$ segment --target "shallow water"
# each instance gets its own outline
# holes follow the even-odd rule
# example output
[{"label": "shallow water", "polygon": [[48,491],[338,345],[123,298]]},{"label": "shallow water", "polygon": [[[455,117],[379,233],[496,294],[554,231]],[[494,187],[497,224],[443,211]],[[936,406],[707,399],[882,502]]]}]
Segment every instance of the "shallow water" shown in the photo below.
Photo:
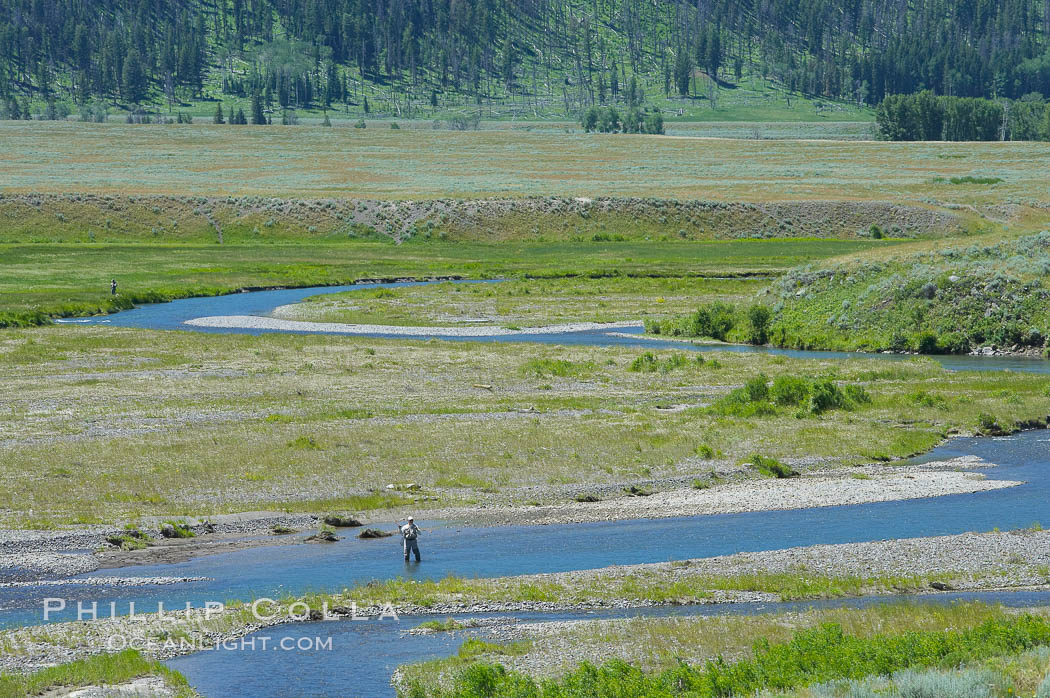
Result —
[{"label": "shallow water", "polygon": [[[294,624],[267,629],[246,638],[246,644],[179,657],[166,663],[186,676],[196,690],[206,697],[251,696],[258,698],[293,696],[394,696],[389,680],[397,665],[419,662],[454,654],[464,639],[471,636],[485,637],[489,632],[482,629],[461,632],[409,635],[403,633],[421,623],[420,617],[407,617],[397,620],[345,621]],[[911,601],[940,604],[976,601],[1019,607],[1050,604],[1050,592],[983,592],[946,594],[934,596],[904,596],[803,602],[724,604],[565,613],[521,613],[511,616],[523,622],[607,619],[641,617],[679,617],[797,612],[813,608],[866,607],[880,604]],[[472,618],[499,617],[495,614],[470,614]],[[282,640],[291,650],[280,649]]]},{"label": "shallow water", "polygon": [[[1027,481],[1021,486],[973,494],[808,509],[543,526],[473,527],[451,523],[421,522],[425,530],[420,540],[423,564],[402,563],[398,538],[358,540],[354,528],[344,531],[345,539],[335,544],[295,544],[248,549],[171,564],[126,567],[89,573],[84,577],[175,576],[205,576],[209,581],[162,587],[43,587],[0,589],[0,625],[41,623],[43,597],[97,600],[101,609],[118,600],[118,612],[126,612],[129,600],[141,611],[154,610],[158,600],[170,609],[212,601],[338,590],[375,579],[405,578],[440,578],[450,574],[461,576],[498,576],[586,569],[830,543],[842,543],[1027,527],[1037,520],[1047,521],[1050,496],[1050,432],[1039,430],[1001,438],[954,439],[923,457],[920,461],[974,454],[1000,466],[985,470],[987,477]],[[52,615],[52,620],[71,619],[75,609],[72,603],[66,614]]]},{"label": "shallow water", "polygon": [[[977,494],[800,510],[531,527],[474,528],[454,522],[423,522],[423,564],[403,565],[397,538],[361,541],[349,530],[344,540],[330,545],[303,545],[294,536],[288,545],[243,550],[169,565],[140,566],[91,573],[83,576],[207,576],[209,581],[174,586],[106,587],[65,586],[0,590],[0,626],[42,622],[41,602],[46,596],[97,601],[102,610],[115,600],[118,613],[127,613],[131,601],[139,612],[156,610],[158,600],[170,609],[193,603],[337,590],[374,579],[490,576],[565,571],[829,543],[842,543],[1025,527],[1046,518],[1050,492],[1050,432],[1034,431],[1003,438],[954,439],[916,461],[976,455],[1001,466],[985,471],[990,478],[1025,480],[1022,486]],[[419,618],[397,621],[343,622],[298,624],[259,632],[276,647],[281,638],[332,638],[332,651],[211,651],[172,660],[169,665],[187,675],[193,686],[205,696],[365,696],[392,695],[388,677],[398,664],[454,653],[463,635],[402,636],[401,632],[419,623]],[[371,284],[246,293],[152,305],[82,322],[144,328],[256,334],[263,331],[186,326],[185,320],[212,315],[268,315],[275,307],[318,294],[405,284]],[[464,338],[468,341],[501,341],[658,347],[712,351],[759,352],[811,358],[873,357],[902,361],[902,356],[784,350],[739,346],[706,346],[642,339],[639,328],[626,337],[598,331],[563,334]],[[883,598],[795,604],[740,604],[567,614],[516,614],[525,621],[645,615],[755,613],[841,605],[862,606],[887,601]],[[1050,372],[1050,362],[1004,357],[933,357],[949,369]],[[1050,592],[942,594],[922,600],[937,603],[972,598],[1018,606],[1050,603]],[[71,619],[71,610],[51,620]]]},{"label": "shallow water", "polygon": [[[146,305],[110,315],[63,321],[75,324],[101,324],[149,329],[176,329],[215,333],[258,334],[283,331],[245,328],[216,328],[185,325],[187,320],[209,316],[238,315],[269,316],[276,307],[301,301],[307,297],[356,290],[416,285],[439,282],[401,282],[393,283],[301,288],[238,293],[221,296],[183,299],[165,303]],[[625,330],[606,331],[598,330],[570,333],[442,338],[451,341],[524,342],[573,345],[614,346],[631,346],[702,351],[723,351],[773,354],[799,358],[829,359],[878,358],[885,360],[905,360],[913,357],[902,355],[849,352],[808,351],[739,345],[696,345],[691,343],[643,338],[641,327]],[[1050,373],[1050,361],[1035,358],[1007,357],[936,356],[931,357],[950,370],[1004,370],[1043,373]],[[427,339],[434,336],[421,327],[417,335],[385,335],[380,333],[360,336],[383,337],[406,339]],[[499,281],[462,280],[454,283],[495,283]]]}]

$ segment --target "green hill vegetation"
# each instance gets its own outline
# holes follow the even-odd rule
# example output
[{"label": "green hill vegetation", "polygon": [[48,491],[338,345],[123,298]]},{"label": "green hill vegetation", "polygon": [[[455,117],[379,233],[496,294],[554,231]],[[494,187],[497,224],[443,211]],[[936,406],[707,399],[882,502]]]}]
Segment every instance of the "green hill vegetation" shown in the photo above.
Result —
[{"label": "green hill vegetation", "polygon": [[1050,331],[1050,289],[1046,288],[1050,267],[1050,231],[1002,239],[959,240],[917,252],[912,246],[815,263],[788,271],[759,295],[751,306],[720,302],[702,307],[691,315],[646,320],[647,332],[658,334],[811,349],[911,352],[926,354],[959,354],[976,350],[1042,354]]},{"label": "green hill vegetation", "polygon": [[71,3],[55,0],[1,0],[0,5],[0,102],[7,117],[59,118],[78,111],[87,120],[104,119],[110,109],[178,112],[222,120],[295,123],[297,111],[340,110],[358,115],[380,112],[402,118],[444,118],[454,127],[468,127],[482,117],[542,118],[558,115],[575,119],[590,106],[656,104],[671,118],[694,119],[747,91],[750,98],[742,106],[750,119],[800,118],[799,105],[812,117],[869,118],[852,105],[877,105],[886,95],[926,90],[966,97],[1017,97],[1050,91],[1050,60],[1045,3],[1034,0],[922,0],[903,7],[888,0],[778,0],[695,4],[665,0],[529,0],[461,2],[454,0],[229,0],[156,3],[145,0],[99,0]]},{"label": "green hill vegetation", "polygon": [[1050,332],[1050,292],[1045,285],[1050,271],[1050,232],[987,244],[979,242],[956,243],[935,250],[889,256],[883,260],[859,260],[804,268],[790,272],[774,284],[775,304],[771,341],[784,346],[907,351],[926,353],[962,353],[989,346],[1016,350],[1043,347]]}]

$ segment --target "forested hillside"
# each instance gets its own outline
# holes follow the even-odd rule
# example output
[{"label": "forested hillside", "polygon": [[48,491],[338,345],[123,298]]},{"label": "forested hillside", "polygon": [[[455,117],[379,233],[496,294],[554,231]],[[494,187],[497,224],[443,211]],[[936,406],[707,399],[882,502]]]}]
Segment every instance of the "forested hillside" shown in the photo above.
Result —
[{"label": "forested hillside", "polygon": [[592,105],[668,100],[717,100],[719,93],[747,81],[817,98],[875,105],[887,95],[930,89],[936,94],[991,98],[1050,92],[1049,0],[700,0],[693,3],[653,0],[0,0],[0,103],[7,112],[26,112],[29,103],[70,110],[98,101],[128,109],[143,103],[170,107],[181,102],[255,96],[271,109],[381,109],[407,117],[426,115],[450,106],[499,103],[526,115],[555,110],[574,117]]}]

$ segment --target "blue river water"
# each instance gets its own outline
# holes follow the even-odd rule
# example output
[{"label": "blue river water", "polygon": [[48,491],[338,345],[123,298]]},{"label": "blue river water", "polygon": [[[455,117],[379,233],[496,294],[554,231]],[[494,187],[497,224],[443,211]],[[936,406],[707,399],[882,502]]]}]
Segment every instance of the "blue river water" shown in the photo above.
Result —
[{"label": "blue river water", "polygon": [[[215,333],[262,334],[282,331],[241,328],[218,328],[187,325],[186,321],[201,317],[231,315],[268,316],[278,306],[299,302],[311,296],[349,291],[425,284],[434,282],[395,282],[272,290],[238,293],[219,296],[182,299],[166,303],[145,305],[110,315],[60,321],[72,324],[98,324],[149,329],[186,330]],[[905,360],[912,357],[905,355],[852,352],[810,351],[741,345],[701,344],[643,338],[641,327],[615,331],[599,330],[554,334],[529,334],[447,338],[452,341],[509,342],[525,342],[567,345],[630,346],[718,351],[767,353],[801,358],[840,359],[877,357],[884,360]],[[1050,373],[1050,361],[1034,358],[1016,357],[934,356],[936,360],[950,370],[1002,370]],[[421,327],[418,335],[396,335],[400,338],[428,339],[434,336]],[[481,281],[466,280],[455,283],[498,283],[498,280]],[[373,337],[396,337],[377,333]]]},{"label": "blue river water", "polygon": [[[286,545],[246,549],[173,564],[138,566],[90,573],[90,577],[203,576],[207,581],[171,586],[136,587],[69,585],[0,589],[0,627],[42,622],[42,601],[46,596],[97,601],[102,609],[116,601],[118,613],[127,613],[133,601],[138,612],[155,610],[159,601],[169,610],[183,605],[338,590],[375,579],[497,576],[574,570],[829,543],[843,543],[1026,527],[1039,520],[1050,522],[1050,431],[1033,431],[1002,438],[958,438],[946,443],[916,461],[975,455],[1000,466],[984,471],[988,477],[1023,481],[1024,485],[983,493],[811,509],[533,527],[472,527],[461,521],[423,522],[423,563],[403,565],[397,539],[359,540],[350,535],[331,545],[305,545],[294,535]],[[277,662],[272,653],[257,651],[210,651],[176,659],[169,664],[187,675],[193,686],[206,696],[248,695],[263,696],[390,695],[389,674],[399,664],[453,653],[462,638],[448,635],[403,637],[402,633],[419,619],[358,623],[343,622],[300,624],[262,631],[273,643],[286,636],[296,641],[316,635],[333,638],[333,651],[285,651]],[[402,284],[372,284],[245,293],[153,305],[78,322],[156,329],[259,333],[255,330],[202,328],[185,325],[187,319],[218,315],[268,315],[275,307],[318,294]],[[470,341],[525,341],[565,344],[618,345],[728,351],[758,351],[802,357],[847,359],[861,356],[900,361],[900,356],[768,349],[730,345],[700,346],[592,331],[567,334],[478,337]],[[996,357],[936,357],[947,369],[1050,372],[1050,362]],[[792,604],[748,604],[631,611],[627,614],[661,614],[758,613],[800,607]],[[1019,605],[1050,602],[1050,593],[937,595],[936,602],[974,597]],[[518,614],[524,619],[560,619],[560,614]],[[873,601],[861,599],[835,603],[862,605]],[[72,610],[50,620],[69,620]],[[598,617],[603,614],[571,614],[575,617]]]},{"label": "blue river water", "polygon": [[[368,698],[395,695],[389,679],[398,666],[453,655],[466,636],[487,636],[483,629],[451,634],[408,635],[404,632],[420,624],[420,617],[406,617],[395,620],[346,621],[299,623],[266,629],[228,647],[175,658],[166,664],[185,675],[196,690],[209,698],[244,696],[258,698],[357,696]],[[847,607],[860,608],[881,604],[913,602],[947,604],[975,601],[1014,607],[1050,604],[1050,592],[1005,592],[949,593],[925,597],[905,596],[847,599],[807,602],[720,604],[564,613],[518,613],[511,616],[521,622],[609,619],[639,617],[682,617],[728,615],[752,615]],[[492,614],[470,614],[470,618],[487,618]]]},{"label": "blue river water", "polygon": [[[118,613],[126,613],[132,601],[137,611],[154,611],[159,600],[169,609],[231,600],[338,590],[368,581],[395,578],[485,577],[575,570],[814,545],[1022,528],[1047,518],[1050,495],[1050,431],[1038,430],[1000,438],[954,439],[925,455],[921,460],[976,455],[999,465],[986,471],[987,477],[1023,481],[1024,485],[981,493],[808,509],[542,526],[472,527],[455,522],[421,522],[423,563],[403,564],[397,538],[359,540],[351,533],[338,543],[319,545],[292,541],[287,545],[245,549],[176,563],[136,566],[88,573],[87,577],[203,576],[209,580],[174,586],[133,587],[70,585],[0,589],[0,623],[10,626],[41,622],[44,597],[97,600],[102,610],[115,600]],[[72,619],[76,607],[71,601],[65,614],[52,614],[51,621]]]}]

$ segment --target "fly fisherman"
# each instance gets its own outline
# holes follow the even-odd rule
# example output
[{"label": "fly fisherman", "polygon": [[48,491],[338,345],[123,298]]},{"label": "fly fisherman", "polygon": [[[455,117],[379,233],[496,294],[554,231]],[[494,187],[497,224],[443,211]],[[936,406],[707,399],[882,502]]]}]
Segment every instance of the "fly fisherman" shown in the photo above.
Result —
[{"label": "fly fisherman", "polygon": [[418,546],[417,540],[421,530],[416,526],[413,517],[409,516],[406,524],[400,526],[400,530],[403,540],[404,558],[406,562],[409,561],[410,553],[414,552],[415,556],[416,562],[420,562],[420,552]]}]

